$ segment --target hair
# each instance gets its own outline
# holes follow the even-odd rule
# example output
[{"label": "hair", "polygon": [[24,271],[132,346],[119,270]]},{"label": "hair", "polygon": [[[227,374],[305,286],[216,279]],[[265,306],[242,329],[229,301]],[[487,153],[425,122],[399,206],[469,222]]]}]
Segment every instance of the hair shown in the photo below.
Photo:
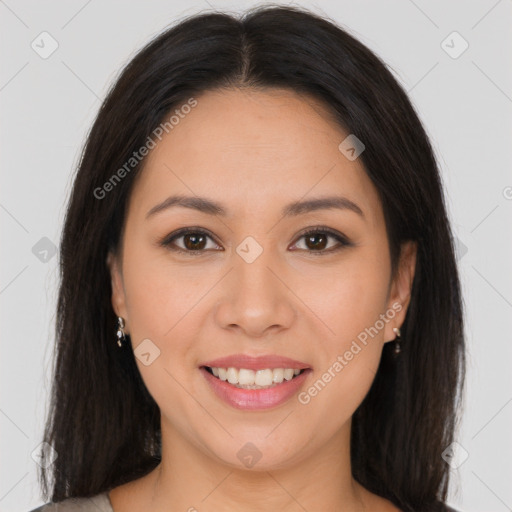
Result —
[{"label": "hair", "polygon": [[351,456],[353,478],[370,491],[385,498],[405,511],[445,510],[450,471],[441,454],[453,441],[460,419],[465,370],[462,298],[454,248],[438,167],[430,141],[405,91],[380,59],[362,43],[328,19],[297,7],[265,6],[234,16],[223,13],[201,13],[183,19],[154,38],[126,65],[104,99],[83,149],[67,207],[60,245],[60,284],[57,307],[53,381],[43,440],[59,455],[52,465],[50,451],[42,450],[39,477],[44,496],[55,502],[71,497],[89,497],[150,473],[161,460],[160,410],[140,376],[130,344],[119,350],[115,340],[116,316],[112,306],[110,273],[106,261],[109,251],[118,254],[129,198],[136,177],[144,167],[144,158],[111,187],[107,199],[98,199],[96,192],[125,164],[175,108],[208,91],[238,88],[285,89],[320,101],[343,129],[359,138],[366,146],[359,158],[377,190],[383,207],[393,274],[397,271],[401,244],[409,240],[417,242],[417,260],[409,307],[402,327],[402,353],[393,358],[391,343],[386,343],[372,387],[352,417]]}]

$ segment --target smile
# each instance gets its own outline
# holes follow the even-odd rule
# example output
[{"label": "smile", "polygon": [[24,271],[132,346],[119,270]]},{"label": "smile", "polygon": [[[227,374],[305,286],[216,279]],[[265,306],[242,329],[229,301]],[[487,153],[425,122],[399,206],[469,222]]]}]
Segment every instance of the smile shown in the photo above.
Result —
[{"label": "smile", "polygon": [[289,368],[262,369],[256,370],[242,368],[238,369],[233,367],[226,368],[218,367],[205,367],[209,372],[222,381],[226,381],[235,386],[242,389],[265,389],[276,386],[284,381],[289,381],[300,374],[304,370]]},{"label": "smile", "polygon": [[[277,368],[271,369],[251,370],[243,368],[238,369],[233,367],[229,368],[201,366],[199,369],[216,397],[235,409],[254,411],[274,408],[287,402],[301,390],[307,377],[312,373],[311,368],[303,369]],[[219,375],[214,375],[214,370]]]}]

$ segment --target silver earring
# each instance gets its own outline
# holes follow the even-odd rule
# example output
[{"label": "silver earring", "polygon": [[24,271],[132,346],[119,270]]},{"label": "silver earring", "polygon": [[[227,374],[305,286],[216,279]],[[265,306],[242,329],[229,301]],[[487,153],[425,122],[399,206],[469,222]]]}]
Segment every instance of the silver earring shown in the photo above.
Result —
[{"label": "silver earring", "polygon": [[125,324],[124,320],[122,317],[118,317],[118,322],[117,331],[116,336],[117,334],[117,343],[120,348],[122,347],[123,343],[125,343],[126,338],[123,328],[124,330]]},{"label": "silver earring", "polygon": [[394,326],[393,331],[396,335],[395,342],[395,347],[394,352],[397,356],[401,351],[400,343],[401,333],[400,328]]}]

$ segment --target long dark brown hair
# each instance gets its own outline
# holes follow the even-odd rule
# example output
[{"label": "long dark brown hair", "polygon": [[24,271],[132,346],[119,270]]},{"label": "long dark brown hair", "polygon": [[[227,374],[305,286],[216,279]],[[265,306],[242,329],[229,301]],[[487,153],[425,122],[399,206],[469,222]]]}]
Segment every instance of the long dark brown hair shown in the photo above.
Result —
[{"label": "long dark brown hair", "polygon": [[326,105],[341,127],[364,142],[366,148],[359,158],[378,191],[385,216],[393,274],[396,270],[401,242],[413,239],[419,246],[409,309],[402,327],[402,353],[394,359],[390,342],[384,345],[380,366],[370,390],[352,418],[351,457],[353,475],[367,490],[386,498],[404,511],[443,510],[448,491],[449,469],[441,454],[452,442],[459,424],[465,367],[462,299],[454,248],[438,167],[427,135],[409,99],[384,63],[353,36],[327,19],[298,8],[269,6],[250,11],[239,17],[218,13],[205,13],[186,18],[154,38],[124,68],[103,103],[88,136],[75,177],[60,243],[60,279],[53,384],[44,440],[56,451],[58,458],[44,470],[51,454],[43,449],[39,476],[44,498],[57,502],[66,498],[92,496],[147,474],[161,461],[160,411],[141,379],[131,348],[119,349],[115,341],[116,317],[111,304],[110,274],[106,262],[108,251],[116,252],[124,223],[128,197],[145,160],[137,164],[100,199],[97,192],[134,154],[173,109],[209,90],[235,87],[284,88],[317,99]]}]

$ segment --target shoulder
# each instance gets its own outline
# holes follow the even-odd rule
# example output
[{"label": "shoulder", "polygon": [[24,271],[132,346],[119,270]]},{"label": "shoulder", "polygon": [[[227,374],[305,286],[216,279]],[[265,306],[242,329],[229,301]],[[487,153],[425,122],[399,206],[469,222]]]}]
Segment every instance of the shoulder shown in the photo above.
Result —
[{"label": "shoulder", "polygon": [[48,503],[28,512],[109,512],[114,512],[107,492],[102,493],[92,497],[72,498],[66,499],[60,502],[53,503]]}]

